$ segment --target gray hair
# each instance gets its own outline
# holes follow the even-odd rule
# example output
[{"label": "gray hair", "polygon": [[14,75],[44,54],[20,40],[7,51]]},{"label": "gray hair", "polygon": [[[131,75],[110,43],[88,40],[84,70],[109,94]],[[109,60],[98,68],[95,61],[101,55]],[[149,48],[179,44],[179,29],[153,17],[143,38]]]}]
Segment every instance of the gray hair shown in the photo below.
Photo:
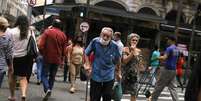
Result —
[{"label": "gray hair", "polygon": [[101,31],[101,33],[105,30],[110,31],[113,37],[113,29],[109,27],[103,27]]},{"label": "gray hair", "polygon": [[136,37],[139,41],[140,37],[139,35],[135,33],[130,33],[132,34],[128,35],[128,41],[129,41],[134,37]]},{"label": "gray hair", "polygon": [[135,33],[130,33],[132,34],[128,35],[127,45],[130,46],[130,42],[133,37],[136,37],[139,42],[140,36],[139,35]]}]

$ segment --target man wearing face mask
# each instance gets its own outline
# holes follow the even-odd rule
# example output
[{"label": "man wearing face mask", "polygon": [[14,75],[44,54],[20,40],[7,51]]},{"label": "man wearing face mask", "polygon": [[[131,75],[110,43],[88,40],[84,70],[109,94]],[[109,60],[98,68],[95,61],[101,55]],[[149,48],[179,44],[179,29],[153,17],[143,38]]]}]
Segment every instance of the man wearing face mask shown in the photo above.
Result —
[{"label": "man wearing face mask", "polygon": [[[121,79],[121,70],[120,66],[121,62],[121,56],[117,45],[112,41],[113,31],[112,29],[108,27],[105,27],[101,29],[100,37],[98,37],[93,39],[88,46],[85,51],[86,58],[86,62],[84,66],[88,73],[91,77],[90,84],[90,100],[93,101],[100,101],[100,100],[102,96],[103,101],[111,101],[112,89],[114,83],[115,77],[116,75],[116,79],[119,80]],[[93,52],[94,54],[94,61],[91,67],[89,60],[89,54]]]}]

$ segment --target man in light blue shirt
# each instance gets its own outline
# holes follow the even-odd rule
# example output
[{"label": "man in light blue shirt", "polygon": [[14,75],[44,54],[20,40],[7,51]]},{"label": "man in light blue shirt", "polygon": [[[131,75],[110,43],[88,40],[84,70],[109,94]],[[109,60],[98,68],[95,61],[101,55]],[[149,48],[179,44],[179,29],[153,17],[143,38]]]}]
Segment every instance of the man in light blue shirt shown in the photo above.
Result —
[{"label": "man in light blue shirt", "polygon": [[[120,64],[121,56],[117,45],[112,41],[113,31],[112,29],[108,27],[103,27],[99,37],[93,39],[85,50],[86,58],[85,68],[91,76],[92,77],[90,83],[90,100],[93,101],[100,101],[100,100],[102,96],[103,101],[111,101],[112,89],[114,83],[115,77],[115,73],[118,80],[122,79],[121,78],[121,73]],[[94,54],[94,61],[91,67],[89,60],[89,55],[93,52]]]},{"label": "man in light blue shirt", "polygon": [[159,65],[159,59],[158,59],[160,56],[160,54],[158,46],[156,45],[154,48],[154,50],[151,57],[151,72],[150,72],[152,75],[152,85],[155,86],[156,80],[155,76],[157,68]]}]

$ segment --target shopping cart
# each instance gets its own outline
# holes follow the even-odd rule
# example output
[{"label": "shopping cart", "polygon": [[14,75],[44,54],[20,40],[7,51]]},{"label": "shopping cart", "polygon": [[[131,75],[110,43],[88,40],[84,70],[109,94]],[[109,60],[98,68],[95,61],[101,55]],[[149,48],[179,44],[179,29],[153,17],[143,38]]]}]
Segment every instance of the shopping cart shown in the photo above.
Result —
[{"label": "shopping cart", "polygon": [[147,67],[143,73],[142,73],[138,82],[139,84],[137,92],[137,96],[140,94],[142,94],[146,96],[148,99],[151,94],[150,90],[149,90],[152,86],[152,82],[154,79],[155,76],[156,78],[157,69],[154,73],[150,73],[150,71],[151,67]]}]

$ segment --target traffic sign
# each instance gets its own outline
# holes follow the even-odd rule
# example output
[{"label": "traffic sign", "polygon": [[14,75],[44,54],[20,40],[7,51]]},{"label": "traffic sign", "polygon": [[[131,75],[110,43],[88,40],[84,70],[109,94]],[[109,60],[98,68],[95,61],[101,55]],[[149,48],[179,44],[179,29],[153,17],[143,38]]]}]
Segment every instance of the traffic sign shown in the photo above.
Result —
[{"label": "traffic sign", "polygon": [[80,28],[81,32],[87,32],[89,29],[89,24],[87,22],[83,22],[80,24]]},{"label": "traffic sign", "polygon": [[36,0],[27,0],[28,5],[33,7],[34,6],[36,5]]}]

